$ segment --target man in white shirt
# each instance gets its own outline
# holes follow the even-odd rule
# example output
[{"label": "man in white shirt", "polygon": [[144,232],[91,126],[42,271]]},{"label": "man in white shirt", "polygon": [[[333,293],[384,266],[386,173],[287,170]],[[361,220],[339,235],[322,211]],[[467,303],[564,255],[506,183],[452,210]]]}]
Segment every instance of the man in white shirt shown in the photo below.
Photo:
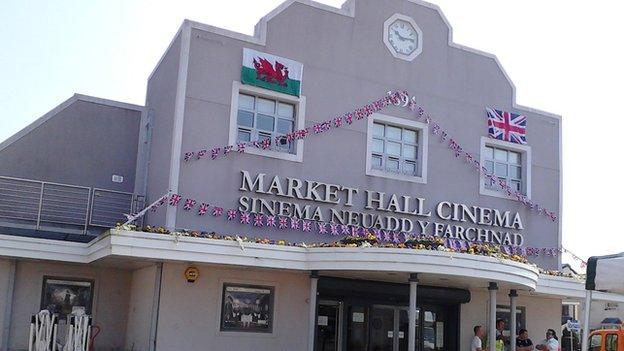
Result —
[{"label": "man in white shirt", "polygon": [[482,344],[482,339],[485,334],[485,330],[482,326],[476,325],[473,329],[475,335],[474,336],[471,343],[471,351],[483,351]]},{"label": "man in white shirt", "polygon": [[542,351],[559,351],[559,343],[554,330],[552,329],[548,329],[546,333],[546,339],[542,341],[539,345],[536,346],[536,349]]}]

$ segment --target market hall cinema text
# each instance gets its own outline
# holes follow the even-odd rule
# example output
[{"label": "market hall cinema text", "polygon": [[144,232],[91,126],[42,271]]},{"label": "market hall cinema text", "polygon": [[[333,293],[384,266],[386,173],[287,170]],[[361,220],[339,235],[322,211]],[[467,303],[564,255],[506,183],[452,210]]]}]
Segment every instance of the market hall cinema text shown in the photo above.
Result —
[{"label": "market hall cinema text", "polygon": [[[355,187],[289,177],[282,178],[278,175],[269,178],[263,173],[259,173],[253,177],[247,170],[242,170],[240,191],[265,195],[264,197],[240,196],[238,200],[240,211],[275,216],[293,217],[309,220],[323,222],[327,221],[338,224],[421,235],[429,235],[469,241],[519,246],[523,244],[524,239],[520,231],[524,229],[519,213],[466,204],[442,201],[431,207],[425,198],[408,195],[399,195],[370,190],[361,191]],[[365,212],[355,211],[350,209],[362,196]],[[297,203],[286,199],[303,200],[329,205],[324,206]],[[267,198],[267,194],[286,200]]]}]

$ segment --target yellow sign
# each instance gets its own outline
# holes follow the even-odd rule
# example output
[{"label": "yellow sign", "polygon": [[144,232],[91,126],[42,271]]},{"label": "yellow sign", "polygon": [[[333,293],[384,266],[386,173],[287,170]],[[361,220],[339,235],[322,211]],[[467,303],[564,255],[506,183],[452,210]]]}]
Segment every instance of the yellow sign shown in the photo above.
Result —
[{"label": "yellow sign", "polygon": [[199,270],[195,267],[191,266],[187,268],[184,273],[185,278],[189,283],[193,283],[198,279],[199,275]]}]

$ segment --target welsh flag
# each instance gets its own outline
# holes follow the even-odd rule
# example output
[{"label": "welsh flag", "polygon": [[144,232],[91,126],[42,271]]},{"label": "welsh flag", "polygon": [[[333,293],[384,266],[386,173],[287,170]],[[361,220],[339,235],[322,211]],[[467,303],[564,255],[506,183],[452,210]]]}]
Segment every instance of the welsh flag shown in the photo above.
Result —
[{"label": "welsh flag", "polygon": [[243,55],[241,78],[242,83],[256,86],[292,95],[299,96],[303,70],[303,66],[300,62],[261,52],[250,49],[244,48]]}]

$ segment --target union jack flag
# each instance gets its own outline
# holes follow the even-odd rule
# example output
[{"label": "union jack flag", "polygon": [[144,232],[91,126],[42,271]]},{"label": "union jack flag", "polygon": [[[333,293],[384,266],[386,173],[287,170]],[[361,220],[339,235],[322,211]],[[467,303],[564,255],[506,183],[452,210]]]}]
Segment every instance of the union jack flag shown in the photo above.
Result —
[{"label": "union jack flag", "polygon": [[327,232],[326,224],[324,223],[319,222],[318,225],[318,230],[319,234],[326,234]]},{"label": "union jack flag", "polygon": [[526,116],[488,108],[486,108],[488,119],[489,134],[491,138],[517,143],[522,144],[526,144],[526,126],[527,120]]},{"label": "union jack flag", "polygon": [[266,217],[266,225],[268,226],[275,227],[276,225],[276,223],[275,216],[270,215]]}]

